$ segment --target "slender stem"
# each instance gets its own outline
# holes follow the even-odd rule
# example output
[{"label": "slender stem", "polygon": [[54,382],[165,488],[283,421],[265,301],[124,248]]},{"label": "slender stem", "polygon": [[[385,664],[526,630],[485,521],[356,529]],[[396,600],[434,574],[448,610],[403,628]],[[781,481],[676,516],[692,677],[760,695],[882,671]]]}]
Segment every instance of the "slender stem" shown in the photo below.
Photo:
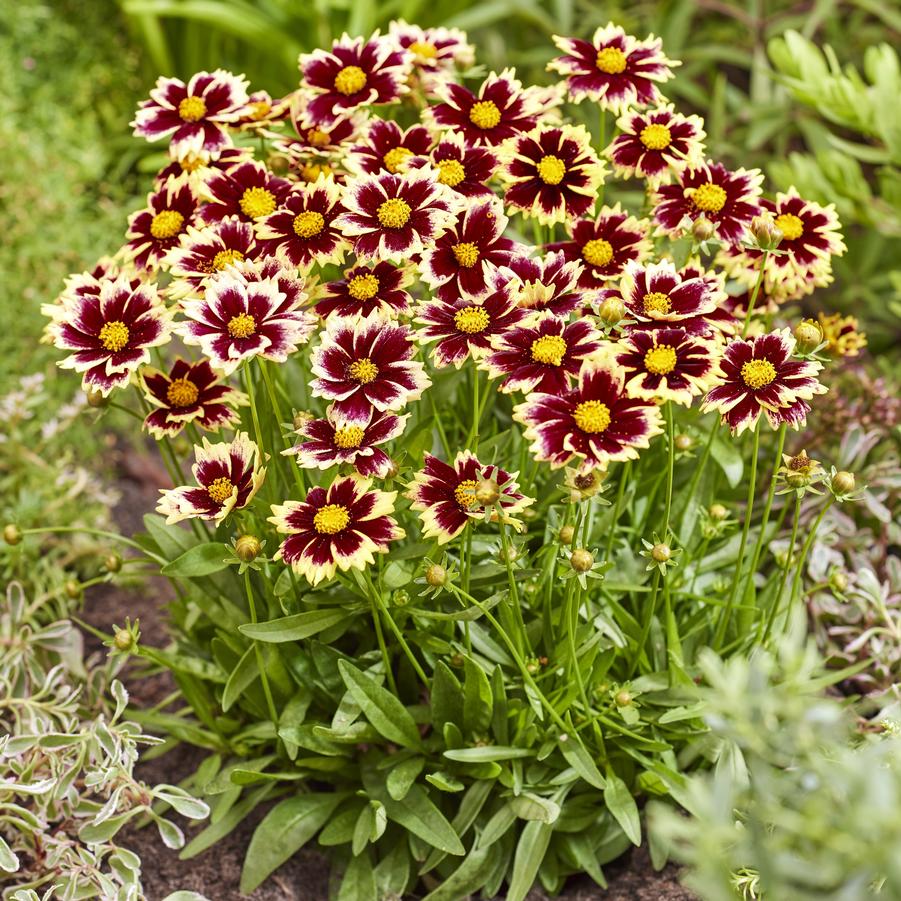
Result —
[{"label": "slender stem", "polygon": [[605,552],[605,560],[609,560],[612,550],[619,518],[622,512],[622,508],[624,500],[625,488],[629,480],[629,476],[631,472],[631,461],[626,461],[622,467],[613,510],[612,520],[608,534]]},{"label": "slender stem", "polygon": [[641,635],[636,648],[635,654],[630,664],[630,671],[634,671],[640,661],[642,653],[650,631],[651,625],[656,608],[657,599],[659,591],[661,576],[659,568],[656,568],[654,575],[651,596],[648,600],[646,606],[646,614],[643,622]]},{"label": "slender stem", "polygon": [[712,448],[719,426],[719,415],[714,418],[713,424],[704,447],[701,457],[693,472],[692,477],[686,490],[682,495],[685,499],[680,511],[683,513],[688,510],[692,502],[700,480],[710,456]]},{"label": "slender stem", "polygon": [[497,510],[499,521],[499,526],[505,566],[507,572],[510,601],[514,617],[521,640],[516,642],[519,648],[529,650],[530,646],[521,608],[521,602],[510,556],[511,548],[504,523],[502,518],[504,514],[499,504]]},{"label": "slender stem", "polygon": [[376,592],[370,593],[370,603],[373,622],[378,644],[380,649],[387,680],[390,688],[393,694],[398,695],[397,687],[391,664],[390,656],[385,642],[381,619],[380,605],[376,599]]},{"label": "slender stem", "polygon": [[807,557],[815,539],[822,520],[834,502],[834,497],[830,497],[815,521],[803,546],[797,565],[790,595],[789,606],[791,607],[797,599],[802,579],[804,566]]},{"label": "slender stem", "polygon": [[665,508],[661,537],[662,541],[666,542],[668,538],[672,505],[675,457],[673,404],[670,402],[665,405],[667,425],[668,457],[668,463],[666,489]]},{"label": "slender stem", "polygon": [[[425,686],[429,686],[429,680],[408,644],[402,632],[397,625],[386,606],[382,597],[367,571],[364,577],[370,592],[370,596],[387,622],[389,627],[397,639],[415,672]],[[376,629],[381,630],[376,617]]]},{"label": "slender stem", "polygon": [[768,641],[781,607],[781,599],[791,565],[799,526],[801,499],[800,493],[796,491],[792,529],[789,543],[784,564],[781,569],[780,579],[774,596],[771,605],[765,628],[761,640],[762,645],[766,645]]},{"label": "slender stem", "polygon": [[[253,646],[264,694],[271,719],[277,733],[278,725],[278,717],[264,664],[263,656],[259,644],[255,639],[251,639]],[[246,569],[244,574],[245,588],[251,620],[254,625],[258,621],[250,575],[250,569]]]},{"label": "slender stem", "polygon": [[[258,359],[260,369],[263,375],[264,382],[279,426],[279,435],[281,438],[281,434],[282,423],[286,422],[283,415],[272,378],[267,366],[263,361]],[[305,480],[302,470],[297,461],[297,457],[292,457],[294,477],[301,496],[305,496],[306,490]]]},{"label": "slender stem", "polygon": [[262,454],[265,446],[262,436],[262,431],[256,402],[254,385],[249,365],[245,364],[243,372],[245,385],[249,399],[249,403],[257,444]]},{"label": "slender stem", "polygon": [[138,543],[118,534],[93,528],[72,526],[71,527],[55,526],[53,527],[38,527],[21,530],[21,535],[63,533],[81,533],[93,535],[122,543],[138,551],[143,555],[162,563],[166,562],[152,554]]},{"label": "slender stem", "polygon": [[759,272],[751,294],[742,333],[742,338],[747,336],[758,297],[763,281],[765,273],[765,267],[770,251],[764,249],[760,262]]}]

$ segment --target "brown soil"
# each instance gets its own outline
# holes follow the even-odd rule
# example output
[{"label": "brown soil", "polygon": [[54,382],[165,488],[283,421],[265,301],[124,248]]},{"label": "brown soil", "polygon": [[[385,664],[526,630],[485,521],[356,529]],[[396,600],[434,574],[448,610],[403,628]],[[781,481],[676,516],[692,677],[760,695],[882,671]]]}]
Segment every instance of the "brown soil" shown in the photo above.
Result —
[{"label": "brown soil", "polygon": [[[142,879],[148,901],[160,901],[176,890],[193,890],[215,901],[322,901],[328,899],[329,865],[325,857],[314,850],[300,851],[249,897],[238,892],[241,868],[250,836],[265,811],[259,810],[223,840],[199,857],[184,862],[162,843],[155,828],[128,829],[118,835],[123,844],[138,853],[143,862]],[[586,877],[572,878],[559,898],[563,901],[695,901],[695,896],[678,883],[678,868],[669,865],[660,874],[653,870],[645,848],[632,850],[604,869],[610,889],[602,890]],[[160,647],[167,643],[166,608],[172,593],[165,579],[152,579],[138,590],[114,586],[99,586],[88,595],[83,618],[98,629],[106,630],[128,617],[140,619],[142,643]],[[158,486],[171,484],[154,456],[121,448],[115,450],[122,499],[114,514],[118,526],[127,536],[141,530],[143,514],[155,508]],[[183,745],[166,754],[138,765],[138,777],[148,783],[176,783],[194,772],[205,752]],[[127,670],[124,675],[133,704],[151,706],[175,689],[169,674],[141,678]],[[536,888],[526,901],[548,901],[549,896]],[[86,635],[87,648],[100,651],[100,642]],[[190,839],[192,827],[181,823]]]}]

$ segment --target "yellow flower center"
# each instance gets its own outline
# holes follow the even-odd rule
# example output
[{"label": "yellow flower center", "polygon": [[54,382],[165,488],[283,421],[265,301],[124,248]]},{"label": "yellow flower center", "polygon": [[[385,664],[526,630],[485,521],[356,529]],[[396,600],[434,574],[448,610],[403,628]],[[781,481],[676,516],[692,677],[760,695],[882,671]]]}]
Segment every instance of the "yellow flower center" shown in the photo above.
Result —
[{"label": "yellow flower center", "polygon": [[348,284],[348,292],[351,297],[356,300],[369,300],[377,294],[379,287],[379,282],[377,277],[370,273],[355,276]]},{"label": "yellow flower center", "polygon": [[229,322],[227,327],[229,333],[232,337],[241,339],[250,337],[256,333],[256,323],[253,317],[246,313],[242,313],[233,317]]},{"label": "yellow flower center", "polygon": [[207,492],[211,500],[215,503],[221,505],[230,498],[235,487],[231,481],[225,477],[220,477],[211,482],[207,488]]},{"label": "yellow flower center", "polygon": [[128,343],[130,335],[128,327],[122,322],[117,320],[105,323],[101,328],[99,334],[99,340],[105,349],[113,352],[117,352],[125,348]]},{"label": "yellow flower center", "polygon": [[365,72],[358,66],[348,66],[343,68],[337,73],[334,83],[335,89],[340,93],[346,96],[352,95],[362,90],[367,85],[367,77]]},{"label": "yellow flower center", "polygon": [[334,437],[334,442],[338,447],[343,449],[358,448],[363,440],[366,431],[361,427],[357,426],[347,426],[336,430]]},{"label": "yellow flower center", "polygon": [[474,334],[482,332],[490,324],[490,317],[487,311],[481,306],[468,306],[457,311],[454,318],[455,325],[458,330],[470,334]]},{"label": "yellow flower center", "polygon": [[463,166],[459,161],[452,159],[438,161],[438,181],[450,187],[455,187],[465,179],[465,170]]},{"label": "yellow flower center", "polygon": [[272,192],[262,187],[252,187],[245,190],[239,202],[242,211],[246,216],[256,219],[270,214],[276,209],[276,198]]},{"label": "yellow flower center", "polygon": [[591,239],[586,243],[582,249],[582,257],[589,265],[601,267],[608,265],[613,258],[613,249],[611,243],[603,239]]},{"label": "yellow flower center", "polygon": [[691,199],[696,208],[705,212],[715,213],[721,211],[725,204],[727,199],[726,191],[720,186],[708,182],[697,187],[692,194]]},{"label": "yellow flower center", "polygon": [[244,260],[243,253],[235,249],[227,249],[216,253],[209,267],[213,271],[220,271],[230,265]]},{"label": "yellow flower center", "polygon": [[599,70],[607,74],[617,74],[621,73],[626,69],[627,63],[626,55],[619,48],[613,47],[606,47],[597,52],[596,65]]},{"label": "yellow flower center", "polygon": [[436,59],[438,54],[437,48],[432,43],[424,41],[415,41],[409,45],[408,50],[416,56],[422,59]]},{"label": "yellow flower center", "polygon": [[552,185],[557,185],[562,181],[567,171],[564,162],[554,155],[548,155],[543,157],[538,164],[537,169],[539,177],[545,184]]},{"label": "yellow flower center", "polygon": [[302,166],[299,173],[303,181],[310,183],[314,182],[321,176],[328,178],[332,177],[332,170],[330,166],[326,164],[319,164],[309,163]]},{"label": "yellow flower center", "polygon": [[649,124],[640,131],[640,142],[650,150],[662,150],[668,147],[671,142],[671,133],[668,126],[661,124]]},{"label": "yellow flower center", "polygon": [[538,338],[531,344],[531,357],[536,362],[549,365],[560,366],[567,350],[567,344],[564,338],[556,335],[546,335]]},{"label": "yellow flower center", "polygon": [[307,135],[307,142],[312,146],[320,148],[328,146],[330,142],[330,134],[317,127],[315,127],[308,130]]},{"label": "yellow flower center", "polygon": [[167,391],[167,399],[170,405],[174,407],[186,407],[194,404],[197,400],[199,396],[199,391],[197,386],[185,376],[171,381]]},{"label": "yellow flower center", "polygon": [[321,213],[314,211],[304,211],[295,216],[293,223],[293,229],[296,235],[301,238],[306,239],[310,238],[321,233],[325,225],[325,220]]},{"label": "yellow flower center", "polygon": [[753,359],[744,363],[741,369],[741,376],[747,386],[755,390],[766,386],[772,383],[776,378],[777,374],[774,366],[770,361],[763,359]]},{"label": "yellow flower center", "polygon": [[644,358],[644,366],[650,372],[657,375],[665,375],[673,371],[677,362],[677,355],[675,350],[672,346],[666,345],[659,345],[647,351]]},{"label": "yellow flower center", "polygon": [[152,236],[157,239],[168,239],[176,236],[181,230],[184,222],[184,218],[182,214],[175,210],[164,210],[154,216],[151,223],[150,230]]},{"label": "yellow flower center", "polygon": [[803,222],[797,215],[786,213],[776,217],[774,225],[782,232],[784,239],[791,241],[797,240],[803,234],[804,230]]},{"label": "yellow flower center", "polygon": [[178,108],[178,113],[181,119],[188,122],[195,122],[203,118],[206,113],[206,105],[203,98],[195,95],[191,95],[186,97],[180,101]]},{"label": "yellow flower center", "polygon": [[577,427],[584,432],[593,434],[605,431],[611,423],[610,409],[602,402],[595,400],[580,402],[576,407],[573,415]]},{"label": "yellow flower center", "polygon": [[353,362],[349,367],[348,372],[349,376],[361,384],[368,384],[375,380],[378,374],[378,367],[368,358],[364,358]]},{"label": "yellow flower center", "polygon": [[668,314],[671,310],[671,301],[668,295],[661,292],[654,292],[643,295],[643,308],[645,313],[653,313]]},{"label": "yellow flower center", "polygon": [[490,129],[495,127],[501,122],[501,114],[499,109],[495,103],[490,101],[478,101],[472,107],[469,114],[470,121],[477,127],[481,129]]},{"label": "yellow flower center", "polygon": [[408,158],[412,156],[413,152],[407,148],[403,147],[396,147],[386,153],[383,158],[383,162],[387,170],[393,174],[397,174],[405,169]]},{"label": "yellow flower center", "polygon": [[463,268],[471,268],[475,265],[479,258],[479,250],[476,244],[468,242],[453,244],[452,251],[457,261]]},{"label": "yellow flower center", "polygon": [[183,172],[192,173],[196,171],[205,165],[204,161],[201,157],[193,156],[189,156],[180,160],[179,164]]},{"label": "yellow flower center", "polygon": [[403,199],[397,198],[392,198],[383,202],[379,207],[377,213],[378,220],[383,227],[399,229],[406,225],[410,217],[411,209],[409,205]]},{"label": "yellow flower center", "polygon": [[344,506],[336,504],[330,504],[318,509],[314,516],[313,524],[316,531],[321,534],[334,535],[345,529],[350,522],[350,516],[348,510]]},{"label": "yellow flower center", "polygon": [[458,484],[454,492],[455,499],[461,508],[465,509],[469,509],[477,505],[478,501],[476,496],[477,482],[474,480],[464,480]]},{"label": "yellow flower center", "polygon": [[252,120],[257,121],[262,119],[269,114],[272,108],[271,104],[268,101],[262,100],[260,101],[256,101],[250,104],[251,109],[250,116],[249,116]]}]

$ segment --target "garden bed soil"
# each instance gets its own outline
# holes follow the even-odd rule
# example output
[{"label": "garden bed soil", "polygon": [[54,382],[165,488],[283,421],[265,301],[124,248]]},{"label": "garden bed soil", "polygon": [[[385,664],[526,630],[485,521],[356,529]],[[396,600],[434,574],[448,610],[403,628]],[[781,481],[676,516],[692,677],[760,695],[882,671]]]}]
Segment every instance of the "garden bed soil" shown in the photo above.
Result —
[{"label": "garden bed soil", "polygon": [[[155,828],[129,828],[118,835],[122,843],[140,855],[143,864],[142,879],[148,901],[160,901],[176,890],[193,890],[215,901],[327,901],[329,870],[327,859],[315,850],[304,850],[294,856],[248,897],[238,891],[242,862],[253,831],[264,811],[259,810],[210,850],[186,862],[162,843]],[[563,901],[694,901],[695,896],[679,884],[677,867],[670,865],[661,872],[654,871],[644,847],[630,851],[604,869],[610,887],[605,891],[585,877],[572,878],[559,898]],[[138,589],[107,584],[92,589],[86,598],[84,619],[95,627],[107,632],[114,623],[121,625],[126,616],[140,619],[141,643],[161,647],[167,643],[166,608],[172,592],[164,579],[153,579]],[[142,515],[155,507],[159,486],[170,484],[161,465],[154,456],[118,446],[114,451],[121,500],[114,513],[117,525],[126,536],[142,529]],[[159,757],[139,764],[136,775],[146,783],[177,782],[194,772],[205,752],[188,746],[180,746]],[[124,677],[133,704],[151,707],[175,688],[169,674],[140,678],[126,670]],[[549,896],[536,888],[526,901],[548,901]],[[86,635],[88,649],[102,650],[98,640]],[[182,823],[189,837],[203,826]]]}]

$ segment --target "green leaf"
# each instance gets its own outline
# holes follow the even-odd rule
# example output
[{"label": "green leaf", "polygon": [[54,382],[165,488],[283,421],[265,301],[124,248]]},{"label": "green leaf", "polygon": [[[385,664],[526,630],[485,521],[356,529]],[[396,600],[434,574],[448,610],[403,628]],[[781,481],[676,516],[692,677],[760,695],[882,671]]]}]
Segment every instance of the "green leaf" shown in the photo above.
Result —
[{"label": "green leaf", "polygon": [[554,828],[546,823],[536,820],[527,823],[522,832],[515,852],[512,875],[510,881],[506,901],[523,901],[533,885],[537,874],[546,853]]},{"label": "green leaf", "polygon": [[229,675],[224,688],[221,704],[223,712],[227,712],[259,675],[253,646],[250,646],[244,653]]},{"label": "green leaf", "polygon": [[247,894],[257,888],[270,874],[308,842],[328,820],[344,796],[340,793],[299,794],[283,800],[274,806],[256,828],[248,846],[240,881],[240,892]]},{"label": "green leaf", "polygon": [[336,625],[351,615],[341,608],[326,608],[314,610],[261,623],[240,625],[238,630],[248,638],[271,643],[280,643],[305,639]]},{"label": "green leaf", "polygon": [[431,687],[431,705],[432,723],[435,729],[441,732],[446,722],[451,722],[458,726],[462,726],[463,720],[463,705],[464,697],[462,687],[454,674],[443,661],[439,661],[435,669]]},{"label": "green leaf", "polygon": [[741,483],[744,465],[742,456],[735,442],[728,442],[721,440],[718,435],[711,445],[711,455],[723,471],[730,486],[734,489]]},{"label": "green leaf", "polygon": [[172,561],[161,568],[161,573],[169,577],[196,578],[207,576],[220,571],[228,566],[228,550],[223,543],[214,542],[197,545],[191,548]]},{"label": "green leaf", "polygon": [[424,767],[425,761],[423,757],[411,757],[399,763],[389,771],[386,782],[388,793],[394,801],[402,801]]},{"label": "green leaf", "polygon": [[15,853],[13,853],[6,841],[0,835],[0,868],[6,872],[16,872],[19,868],[19,860]]},{"label": "green leaf", "polygon": [[461,792],[465,787],[464,783],[444,771],[439,771],[425,775],[425,780],[441,791],[451,793]]},{"label": "green leaf", "polygon": [[483,762],[526,758],[535,756],[535,751],[531,749],[505,746],[484,746],[444,751],[443,756],[451,760],[459,762]]},{"label": "green leaf", "polygon": [[637,805],[626,783],[616,774],[611,770],[607,771],[607,785],[604,791],[604,799],[607,807],[632,843],[637,846],[641,844],[641,828]]},{"label": "green leaf", "polygon": [[377,901],[377,895],[374,875],[371,863],[367,854],[362,854],[351,859],[345,872],[338,895],[337,901]]},{"label": "green leaf", "polygon": [[492,705],[492,694],[488,677],[479,665],[470,658],[465,658],[464,705],[463,709],[464,731],[472,735],[481,735],[487,732],[491,721]]},{"label": "green leaf", "polygon": [[511,808],[517,817],[531,821],[538,821],[551,825],[560,817],[561,808],[555,801],[527,792],[511,798],[510,803]]},{"label": "green leaf", "polygon": [[432,846],[451,854],[459,856],[465,854],[465,850],[453,827],[429,798],[425,790],[420,785],[413,785],[402,802],[395,801],[389,797],[385,797],[385,805],[389,818]]},{"label": "green leaf", "polygon": [[196,835],[191,840],[181,852],[178,858],[185,860],[195,857],[225,837],[269,795],[275,788],[275,784],[266,784],[248,794],[237,803],[230,807],[226,814]]},{"label": "green leaf", "polygon": [[340,660],[338,666],[345,684],[370,723],[388,740],[409,748],[419,748],[421,743],[418,729],[410,713],[395,696],[378,684],[375,679],[359,670],[346,661]]},{"label": "green leaf", "polygon": [[593,759],[577,737],[568,736],[559,736],[558,745],[565,759],[582,779],[598,789],[605,789],[606,782],[600,773]]},{"label": "green leaf", "polygon": [[457,901],[461,898],[465,898],[476,893],[486,882],[493,866],[493,857],[492,848],[488,846],[483,848],[474,848],[455,871],[443,881],[441,885],[425,897],[422,901]]}]

